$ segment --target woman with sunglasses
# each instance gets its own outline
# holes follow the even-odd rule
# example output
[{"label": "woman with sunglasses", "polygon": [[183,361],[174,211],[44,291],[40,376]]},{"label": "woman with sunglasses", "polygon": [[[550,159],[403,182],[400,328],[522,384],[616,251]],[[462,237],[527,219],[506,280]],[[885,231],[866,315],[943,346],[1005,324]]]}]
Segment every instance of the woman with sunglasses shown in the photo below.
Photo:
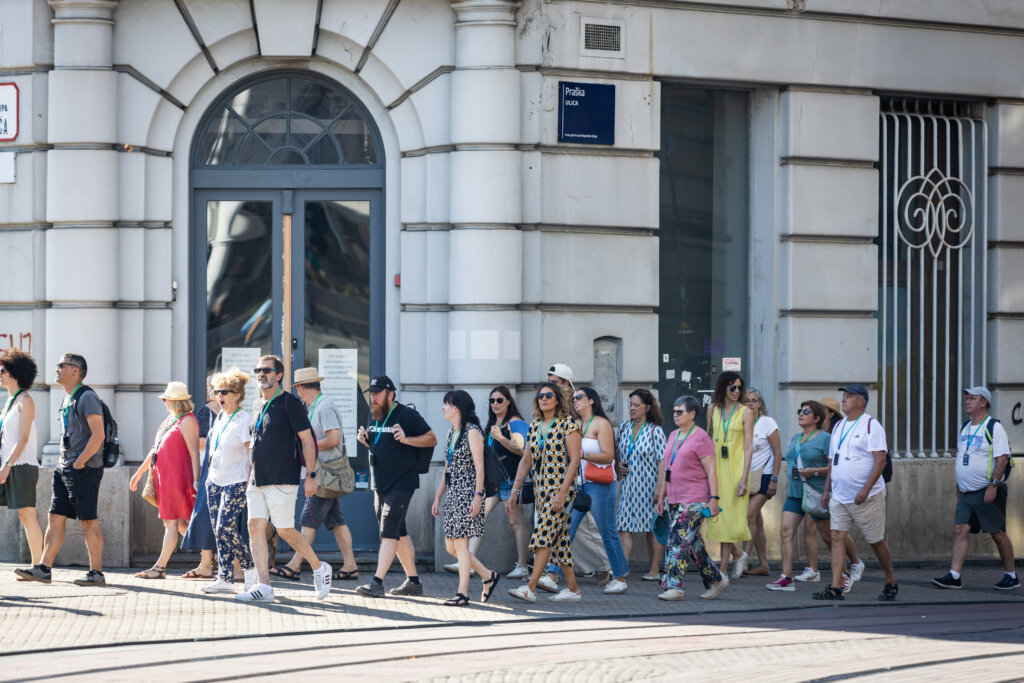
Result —
[{"label": "woman with sunglasses", "polygon": [[663,457],[666,440],[665,432],[661,427],[663,421],[659,406],[652,393],[646,389],[635,389],[629,396],[630,421],[619,426],[616,447],[617,472],[621,482],[616,520],[621,544],[628,561],[632,549],[634,533],[645,533],[651,558],[648,572],[641,578],[645,581],[657,581],[660,577],[659,569],[664,549],[653,534],[653,526],[657,516],[654,509],[654,496],[660,461]]},{"label": "woman with sunglasses", "polygon": [[29,392],[38,374],[37,364],[31,356],[20,349],[10,348],[0,353],[0,386],[7,390],[8,397],[0,413],[0,490],[7,508],[16,511],[26,536],[33,567],[42,562],[43,536],[36,513],[36,496],[39,468],[37,431],[35,425],[35,404]]},{"label": "woman with sunglasses", "polygon": [[719,499],[714,445],[706,432],[694,424],[700,402],[693,395],[676,398],[673,410],[673,419],[677,427],[668,437],[664,457],[659,465],[658,479],[655,497],[655,508],[660,515],[667,508],[671,522],[665,553],[665,575],[661,585],[665,591],[657,596],[664,601],[684,600],[683,580],[688,562],[692,560],[697,567],[706,591],[699,597],[713,600],[730,582],[708,555],[700,531],[702,521],[706,518],[713,519],[721,513],[718,503]]},{"label": "woman with sunglasses", "polygon": [[751,472],[749,479],[751,484],[748,511],[748,526],[753,539],[745,544],[744,552],[749,555],[752,545],[756,549],[760,565],[754,569],[744,571],[744,575],[769,576],[770,572],[766,550],[766,538],[762,510],[767,501],[776,494],[782,463],[781,439],[778,424],[768,415],[766,405],[762,394],[758,389],[748,388],[745,404],[754,414]]},{"label": "woman with sunglasses", "polygon": [[130,490],[135,491],[142,476],[152,467],[152,477],[158,505],[158,514],[164,526],[164,536],[161,552],[155,564],[149,569],[138,572],[135,577],[145,579],[166,579],[166,566],[178,543],[178,534],[184,535],[193,511],[200,472],[199,449],[199,427],[193,411],[194,405],[185,383],[172,381],[161,396],[168,414],[158,430],[153,447],[130,481]]},{"label": "woman with sunglasses", "polygon": [[235,368],[212,376],[211,385],[218,404],[219,412],[208,436],[209,462],[206,486],[210,521],[213,528],[218,561],[218,581],[203,588],[205,593],[235,593],[233,567],[236,562],[243,571],[246,592],[256,585],[258,579],[245,530],[247,525],[246,492],[250,471],[250,454],[249,450],[251,415],[241,407],[249,377],[246,373]]},{"label": "woman with sunglasses", "polygon": [[536,525],[531,536],[530,549],[534,551],[533,571],[528,583],[508,591],[511,596],[529,602],[535,602],[538,583],[550,558],[563,570],[567,587],[549,599],[560,602],[578,602],[581,598],[575,578],[570,538],[571,506],[575,498],[575,479],[582,451],[578,422],[571,417],[563,395],[557,386],[549,382],[541,385],[534,399],[533,410],[534,419],[529,428],[526,444],[506,506],[506,512],[511,516],[513,508],[519,504],[519,495],[529,470],[533,470]]},{"label": "woman with sunglasses", "polygon": [[200,553],[200,565],[186,573],[183,578],[213,579],[215,569],[214,562],[216,543],[210,519],[206,488],[209,465],[209,446],[207,436],[220,409],[211,385],[207,390],[207,402],[196,408],[195,415],[199,428],[199,446],[201,462],[200,475],[195,503],[188,527],[181,543],[181,550]]},{"label": "woman with sunglasses", "polygon": [[[740,543],[751,539],[747,518],[749,495],[749,478],[752,458],[753,414],[743,403],[747,388],[741,376],[734,371],[726,371],[718,378],[710,407],[707,411],[707,422],[716,450],[716,468],[722,512],[707,529],[707,540],[721,544],[721,558],[719,566],[733,581],[741,576],[746,564],[747,554],[742,552]],[[732,572],[728,572],[731,555],[737,556]]]},{"label": "woman with sunglasses", "polygon": [[[803,521],[806,528],[821,534],[827,546],[831,548],[830,522],[828,516],[818,516],[804,512],[803,497],[805,482],[820,494],[824,490],[825,478],[828,472],[828,454],[830,446],[830,434],[821,427],[827,422],[827,408],[817,401],[809,400],[801,403],[797,412],[799,431],[793,436],[785,455],[786,469],[789,480],[783,510],[781,529],[782,561],[782,573],[777,580],[766,585],[769,590],[790,592],[795,591],[794,580],[805,581],[818,581],[817,560],[817,543],[813,543],[813,550],[808,548],[808,565],[800,577],[794,577],[795,538],[799,524]],[[854,543],[847,535],[846,544],[847,554],[853,564],[853,569],[858,579],[864,567],[859,561]],[[848,591],[852,583],[847,573],[844,577],[844,592]]]}]

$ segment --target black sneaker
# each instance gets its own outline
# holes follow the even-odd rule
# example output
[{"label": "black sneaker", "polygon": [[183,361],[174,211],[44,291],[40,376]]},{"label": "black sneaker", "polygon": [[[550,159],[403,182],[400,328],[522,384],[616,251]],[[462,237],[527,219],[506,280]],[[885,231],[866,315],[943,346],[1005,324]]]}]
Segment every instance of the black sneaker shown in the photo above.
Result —
[{"label": "black sneaker", "polygon": [[105,578],[102,572],[97,570],[91,570],[82,578],[74,580],[74,585],[83,586],[99,586],[106,585]]},{"label": "black sneaker", "polygon": [[356,592],[361,595],[367,597],[385,597],[385,592],[382,583],[372,580],[368,583],[357,587]]},{"label": "black sneaker", "polygon": [[395,596],[419,596],[423,595],[423,588],[421,583],[415,583],[407,578],[400,586],[390,590],[389,593]]},{"label": "black sneaker", "polygon": [[1007,573],[1004,573],[1003,577],[998,583],[994,585],[994,588],[998,590],[1011,590],[1020,588],[1021,584],[1020,580],[1018,578]]},{"label": "black sneaker", "polygon": [[954,578],[951,573],[948,573],[944,576],[939,578],[934,578],[930,581],[935,587],[946,589],[962,589],[962,583],[961,578]]},{"label": "black sneaker", "polygon": [[898,585],[893,583],[886,583],[883,588],[882,592],[877,599],[880,601],[895,601],[898,591]]},{"label": "black sneaker", "polygon": [[838,600],[845,600],[845,596],[842,590],[829,584],[821,591],[813,593],[811,597],[816,600],[827,600],[831,601]]},{"label": "black sneaker", "polygon": [[51,583],[51,570],[38,563],[27,569],[15,569],[13,573],[25,580],[30,581],[42,582],[47,584]]}]

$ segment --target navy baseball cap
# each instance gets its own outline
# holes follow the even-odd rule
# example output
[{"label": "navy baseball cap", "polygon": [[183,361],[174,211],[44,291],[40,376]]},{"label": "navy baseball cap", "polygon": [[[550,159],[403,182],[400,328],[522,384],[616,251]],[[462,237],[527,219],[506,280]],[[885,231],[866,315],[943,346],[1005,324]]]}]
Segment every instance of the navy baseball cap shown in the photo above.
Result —
[{"label": "navy baseball cap", "polygon": [[868,391],[864,385],[860,384],[851,384],[844,387],[839,387],[839,391],[862,396],[867,404],[869,397]]},{"label": "navy baseball cap", "polygon": [[373,378],[368,387],[367,391],[371,393],[377,393],[383,391],[396,391],[395,385],[389,377],[382,375]]}]

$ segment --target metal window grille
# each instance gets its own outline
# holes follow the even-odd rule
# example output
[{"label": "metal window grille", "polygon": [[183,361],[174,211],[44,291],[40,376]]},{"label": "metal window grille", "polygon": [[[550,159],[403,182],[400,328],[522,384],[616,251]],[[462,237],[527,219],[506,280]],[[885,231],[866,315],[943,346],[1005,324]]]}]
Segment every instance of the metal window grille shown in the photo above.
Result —
[{"label": "metal window grille", "polygon": [[880,417],[885,421],[893,457],[941,457],[956,454],[956,433],[962,419],[962,389],[986,383],[987,227],[986,223],[987,135],[985,121],[972,116],[968,104],[893,100],[884,102],[881,114],[880,233]]},{"label": "metal window grille", "polygon": [[597,24],[593,23],[587,23],[584,27],[584,49],[589,50],[616,52],[621,52],[621,27],[616,25]]}]

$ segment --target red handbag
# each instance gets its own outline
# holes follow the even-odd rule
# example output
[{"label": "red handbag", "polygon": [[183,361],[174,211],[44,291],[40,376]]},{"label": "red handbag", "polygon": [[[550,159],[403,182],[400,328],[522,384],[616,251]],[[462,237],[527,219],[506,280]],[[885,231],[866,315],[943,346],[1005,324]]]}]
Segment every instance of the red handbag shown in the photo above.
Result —
[{"label": "red handbag", "polygon": [[606,484],[610,484],[615,481],[615,475],[613,469],[615,463],[604,466],[586,462],[584,472],[584,480],[595,483]]}]

